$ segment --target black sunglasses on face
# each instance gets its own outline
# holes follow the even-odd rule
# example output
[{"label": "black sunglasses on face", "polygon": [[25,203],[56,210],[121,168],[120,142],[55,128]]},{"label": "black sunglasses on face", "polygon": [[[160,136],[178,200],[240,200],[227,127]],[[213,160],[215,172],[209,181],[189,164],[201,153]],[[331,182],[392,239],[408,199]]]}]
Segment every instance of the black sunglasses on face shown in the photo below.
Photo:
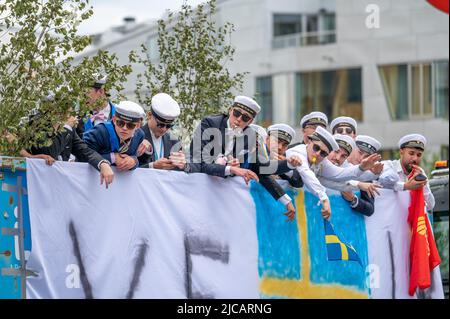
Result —
[{"label": "black sunglasses on face", "polygon": [[157,127],[162,129],[163,128],[171,129],[174,125],[175,124],[167,124],[156,121],[157,123]]},{"label": "black sunglasses on face", "polygon": [[313,146],[313,151],[316,153],[320,151],[320,153],[319,153],[322,158],[325,158],[330,154],[325,151],[321,149],[319,145],[314,143]]},{"label": "black sunglasses on face", "polygon": [[353,133],[353,129],[349,127],[340,127],[336,129],[336,132],[339,134],[351,134]]},{"label": "black sunglasses on face", "polygon": [[126,126],[126,127],[128,130],[132,130],[135,129],[137,124],[136,123],[128,122],[118,119],[116,119],[116,123],[115,123],[118,127],[122,128]]},{"label": "black sunglasses on face", "polygon": [[235,116],[237,118],[241,117],[244,122],[248,122],[253,118],[249,116],[245,114],[244,114],[238,110],[237,109],[233,109],[233,116]]}]

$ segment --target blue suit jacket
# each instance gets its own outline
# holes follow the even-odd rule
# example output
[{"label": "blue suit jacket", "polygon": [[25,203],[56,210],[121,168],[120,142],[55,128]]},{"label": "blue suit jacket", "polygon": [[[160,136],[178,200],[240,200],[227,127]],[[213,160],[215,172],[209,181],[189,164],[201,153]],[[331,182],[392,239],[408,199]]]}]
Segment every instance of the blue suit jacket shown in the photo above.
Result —
[{"label": "blue suit jacket", "polygon": [[[111,121],[106,123],[101,123],[97,125],[87,132],[83,134],[83,139],[89,147],[99,153],[102,157],[111,162],[111,153],[114,153],[118,151],[117,147],[119,139],[116,132],[115,133],[114,125]],[[138,167],[137,150],[140,144],[144,138],[144,133],[140,128],[135,131],[134,137],[133,135],[129,148],[125,154],[129,155],[135,159],[137,164],[134,168]],[[107,127],[108,125],[112,126],[113,130],[112,131],[114,135],[110,136],[110,131]],[[113,145],[117,143],[116,147]]]}]

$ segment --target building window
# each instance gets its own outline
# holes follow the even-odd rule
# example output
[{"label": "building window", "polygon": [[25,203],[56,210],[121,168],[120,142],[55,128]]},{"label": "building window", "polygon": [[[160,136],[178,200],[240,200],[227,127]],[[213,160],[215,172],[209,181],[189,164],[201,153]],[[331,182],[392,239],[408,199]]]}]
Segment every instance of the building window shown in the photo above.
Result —
[{"label": "building window", "polygon": [[148,59],[153,62],[159,59],[159,52],[158,39],[158,35],[156,34],[151,36],[147,39]]},{"label": "building window", "polygon": [[434,69],[434,93],[435,101],[434,99],[435,107],[435,116],[438,118],[442,118],[449,119],[449,114],[448,110],[449,104],[449,63],[446,61],[441,61],[436,63],[435,61],[433,71]]},{"label": "building window", "polygon": [[335,17],[335,13],[326,11],[325,9],[321,9],[318,13],[310,14],[273,14],[273,38],[272,45],[274,49],[312,45],[318,45],[332,43],[336,42]]},{"label": "building window", "polygon": [[448,160],[449,158],[449,146],[447,145],[442,145],[441,148],[440,156],[440,160]]},{"label": "building window", "polygon": [[274,14],[273,18],[274,20],[274,35],[275,37],[293,34],[301,33],[302,29],[302,16],[299,14]]},{"label": "building window", "polygon": [[448,62],[430,62],[423,63],[392,65],[379,66],[380,73],[391,117],[396,120],[406,120],[412,118],[426,118],[435,117],[448,119]]},{"label": "building window", "polygon": [[264,77],[260,77],[256,78],[256,89],[255,96],[257,101],[261,107],[261,111],[258,115],[257,119],[260,124],[265,127],[271,124],[273,120],[273,103],[272,80],[272,76],[266,76]]},{"label": "building window", "polygon": [[320,111],[326,114],[330,118],[334,118],[340,116],[349,116],[358,121],[363,121],[362,102],[362,80],[360,67],[353,69],[348,69],[312,72],[306,72],[298,73],[296,77],[296,123],[300,123],[301,117],[313,111]]}]

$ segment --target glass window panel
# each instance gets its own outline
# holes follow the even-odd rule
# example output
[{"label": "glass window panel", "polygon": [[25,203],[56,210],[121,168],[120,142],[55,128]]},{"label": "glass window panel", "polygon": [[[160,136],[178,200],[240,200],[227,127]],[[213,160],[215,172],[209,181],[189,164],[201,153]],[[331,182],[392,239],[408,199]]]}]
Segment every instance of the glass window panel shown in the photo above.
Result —
[{"label": "glass window panel", "polygon": [[275,37],[278,36],[293,34],[299,33],[302,31],[301,26],[302,22],[301,21],[301,14],[274,14],[274,28],[273,32]]},{"label": "glass window panel", "polygon": [[306,72],[297,74],[296,81],[296,99],[297,105],[296,110],[297,116],[296,121],[299,122],[301,117],[313,111],[321,111],[331,118],[343,115],[352,117],[359,121],[363,121],[362,110],[362,96],[361,69],[353,69],[345,70],[314,72]]},{"label": "glass window panel", "polygon": [[159,53],[158,40],[158,36],[156,35],[148,38],[147,44],[148,50],[148,56],[149,60],[154,61],[158,59],[159,59]]},{"label": "glass window panel", "polygon": [[412,115],[421,115],[421,84],[420,65],[412,65],[411,68],[411,77],[412,81],[411,86],[411,95]]},{"label": "glass window panel", "polygon": [[255,95],[257,100],[261,107],[261,111],[258,116],[257,120],[264,125],[271,125],[273,118],[273,103],[272,80],[272,76],[267,76],[265,77],[260,77],[256,79],[256,93]]},{"label": "glass window panel", "polygon": [[440,61],[435,63],[435,75],[434,79],[435,79],[434,83],[435,87],[434,86],[435,98],[435,116],[439,118],[443,118],[447,119],[449,118],[448,113],[448,107],[449,103],[448,99],[449,95],[449,65],[448,61]]},{"label": "glass window panel", "polygon": [[390,65],[382,66],[379,68],[383,85],[384,91],[391,116],[395,120],[409,119],[408,102],[408,97],[407,64],[402,65]]},{"label": "glass window panel", "polygon": [[426,115],[431,115],[433,111],[432,106],[432,91],[431,87],[432,83],[431,70],[431,64],[426,64],[422,65],[422,73],[423,93],[422,91],[423,97],[423,114]]}]

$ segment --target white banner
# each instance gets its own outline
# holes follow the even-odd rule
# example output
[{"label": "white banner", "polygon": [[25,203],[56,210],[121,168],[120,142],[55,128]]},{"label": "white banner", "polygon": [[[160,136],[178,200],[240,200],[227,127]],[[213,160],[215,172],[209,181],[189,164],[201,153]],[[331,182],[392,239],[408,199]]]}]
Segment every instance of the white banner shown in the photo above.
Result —
[{"label": "white banner", "polygon": [[107,189],[100,185],[99,174],[87,164],[59,162],[50,167],[41,160],[27,160],[27,174],[33,249],[27,267],[37,273],[38,277],[27,279],[27,298],[36,298],[259,298],[258,257],[255,205],[246,185],[241,178],[220,179],[200,174],[188,175],[182,172],[138,169],[132,172],[116,173],[113,184]]}]

